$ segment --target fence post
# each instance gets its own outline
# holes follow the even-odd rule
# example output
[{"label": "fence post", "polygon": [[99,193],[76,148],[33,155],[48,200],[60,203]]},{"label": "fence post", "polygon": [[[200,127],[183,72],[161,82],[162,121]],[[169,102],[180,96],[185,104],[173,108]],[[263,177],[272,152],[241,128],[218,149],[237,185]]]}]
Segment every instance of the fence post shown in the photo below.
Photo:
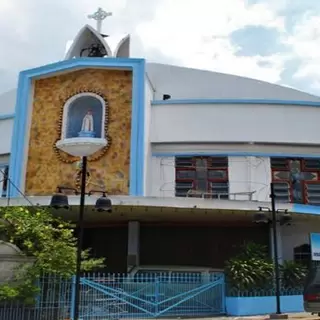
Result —
[{"label": "fence post", "polygon": [[155,317],[158,316],[159,308],[159,290],[160,282],[159,277],[156,277],[155,282],[155,308],[154,315]]},{"label": "fence post", "polygon": [[71,308],[70,312],[70,316],[71,320],[74,320],[74,308],[75,310],[74,306],[75,300],[76,282],[76,277],[74,276],[72,276],[72,286],[71,299],[70,308]]},{"label": "fence post", "polygon": [[[39,289],[39,292],[37,293],[36,302],[36,307],[37,309],[40,308],[41,302],[42,304],[43,287],[42,282],[41,283],[40,278],[37,278],[36,281],[36,285]],[[44,281],[44,275],[42,275],[42,281]]]},{"label": "fence post", "polygon": [[225,313],[226,311],[226,287],[225,274],[223,273],[221,273],[221,295],[222,299],[221,303],[222,303],[221,309],[222,313]]}]

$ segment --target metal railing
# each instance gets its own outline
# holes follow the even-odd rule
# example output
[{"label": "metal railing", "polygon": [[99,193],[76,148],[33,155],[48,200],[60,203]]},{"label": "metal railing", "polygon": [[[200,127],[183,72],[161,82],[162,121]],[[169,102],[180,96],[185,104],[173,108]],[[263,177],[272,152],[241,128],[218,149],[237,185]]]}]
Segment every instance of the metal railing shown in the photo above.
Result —
[{"label": "metal railing", "polygon": [[[80,300],[79,310],[81,319],[131,319],[135,318],[146,319],[162,317],[199,316],[210,316],[225,313],[225,286],[223,273],[214,272],[210,274],[206,274],[199,272],[188,273],[174,272],[152,272],[145,274],[91,274],[81,277]],[[11,320],[53,320],[72,319],[74,288],[74,278],[68,279],[51,276],[41,277],[39,284],[39,296],[31,303],[24,303],[12,301],[0,302],[0,319]]]},{"label": "metal railing", "polygon": [[[230,297],[259,297],[274,296],[276,295],[275,290],[276,289],[260,289],[256,288],[258,289],[246,290],[241,290],[235,289],[227,290],[227,296]],[[303,287],[293,287],[291,288],[281,288],[280,293],[281,291],[281,296],[303,295]]]},{"label": "metal railing", "polygon": [[187,193],[187,197],[194,197],[206,199],[215,199],[222,200],[220,199],[235,200],[240,200],[236,197],[240,198],[247,197],[246,201],[247,200],[252,201],[253,197],[253,195],[257,192],[255,191],[247,192],[223,193],[209,192],[205,192],[193,190],[189,190]]}]

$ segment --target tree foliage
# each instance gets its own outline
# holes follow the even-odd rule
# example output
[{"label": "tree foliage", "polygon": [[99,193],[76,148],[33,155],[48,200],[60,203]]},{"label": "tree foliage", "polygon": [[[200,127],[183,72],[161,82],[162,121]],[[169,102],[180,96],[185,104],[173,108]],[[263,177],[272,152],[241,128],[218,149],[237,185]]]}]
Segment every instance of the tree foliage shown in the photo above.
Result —
[{"label": "tree foliage", "polygon": [[[63,277],[69,277],[75,274],[76,268],[76,254],[77,250],[76,245],[77,240],[75,237],[71,224],[53,216],[47,209],[30,210],[23,207],[8,207],[1,210],[1,221],[0,228],[2,236],[8,241],[16,245],[26,256],[35,258],[31,265],[20,268],[14,274],[14,281],[0,286],[0,298],[15,298],[32,294],[36,290],[35,281],[43,274],[52,274]],[[85,249],[82,253],[82,260],[81,267],[84,272],[103,267],[104,263],[104,259],[100,259],[90,258],[90,251]]]}]

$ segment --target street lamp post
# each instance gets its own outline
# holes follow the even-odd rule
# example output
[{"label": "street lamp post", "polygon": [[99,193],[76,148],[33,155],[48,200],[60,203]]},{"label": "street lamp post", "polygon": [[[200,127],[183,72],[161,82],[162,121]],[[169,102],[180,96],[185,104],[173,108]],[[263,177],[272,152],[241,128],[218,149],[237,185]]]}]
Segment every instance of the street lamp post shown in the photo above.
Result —
[{"label": "street lamp post", "polygon": [[[98,198],[96,202],[95,209],[100,212],[104,211],[111,212],[112,208],[112,204],[110,199],[106,197],[105,191],[95,191],[93,190],[86,194],[87,159],[87,157],[83,157],[82,160],[81,178],[80,193],[80,201],[79,216],[77,225],[78,229],[77,245],[76,262],[76,273],[74,285],[73,308],[71,311],[71,318],[74,320],[78,320],[79,318],[80,290],[81,288],[80,280],[81,272],[81,255],[83,247],[84,229],[84,220],[85,198],[86,195],[90,195],[97,192],[102,193],[102,197]],[[62,209],[60,208],[69,209],[68,197],[61,192],[64,190],[74,191],[78,195],[77,189],[66,187],[58,187],[59,192],[52,197],[50,206],[56,209]]]},{"label": "street lamp post", "polygon": [[87,165],[87,158],[85,155],[82,159],[81,181],[80,192],[80,206],[79,211],[78,230],[79,234],[77,240],[77,245],[76,268],[75,286],[74,309],[74,320],[79,320],[79,313],[80,291],[80,285],[81,263],[81,255],[83,246],[84,226],[84,215],[85,201],[86,187]]},{"label": "street lamp post", "polygon": [[275,198],[274,185],[272,182],[270,185],[271,211],[272,211],[272,217],[273,237],[274,265],[275,278],[275,282],[276,304],[276,314],[281,314],[280,295],[281,294],[280,289],[280,272],[279,267],[278,246],[278,241],[277,222],[276,215]]},{"label": "street lamp post", "polygon": [[[280,269],[279,261],[278,246],[278,221],[281,225],[290,224],[292,218],[290,214],[286,210],[276,209],[276,203],[275,205],[276,195],[274,189],[274,184],[271,182],[270,187],[271,210],[267,207],[259,207],[259,212],[256,213],[254,217],[254,222],[259,223],[265,223],[272,224],[272,234],[273,252],[274,274],[276,302],[276,311],[275,315],[279,318],[281,314],[281,304],[280,300],[281,294]],[[271,220],[266,212],[271,213]],[[283,213],[278,218],[277,220],[278,213]]]},{"label": "street lamp post", "polygon": [[[84,228],[84,215],[86,188],[87,166],[87,157],[102,149],[107,145],[107,141],[104,137],[100,138],[96,138],[94,133],[90,131],[81,131],[78,137],[68,138],[61,136],[61,140],[57,141],[56,146],[57,148],[70,155],[76,157],[80,157],[82,161],[81,174],[80,197],[80,203],[78,223],[77,252],[76,257],[76,273],[74,286],[73,305],[71,312],[71,316],[72,320],[79,320],[80,289],[81,279],[80,277],[81,273],[81,255],[83,246]],[[51,200],[51,207],[57,208],[69,208],[68,197],[60,192],[63,189],[71,190],[68,188],[59,187],[59,193],[54,195]],[[106,191],[97,191],[104,195],[98,199],[95,206],[98,211],[104,211],[111,212],[111,207],[112,205],[111,200],[106,197]],[[91,195],[90,191],[87,195]]]}]

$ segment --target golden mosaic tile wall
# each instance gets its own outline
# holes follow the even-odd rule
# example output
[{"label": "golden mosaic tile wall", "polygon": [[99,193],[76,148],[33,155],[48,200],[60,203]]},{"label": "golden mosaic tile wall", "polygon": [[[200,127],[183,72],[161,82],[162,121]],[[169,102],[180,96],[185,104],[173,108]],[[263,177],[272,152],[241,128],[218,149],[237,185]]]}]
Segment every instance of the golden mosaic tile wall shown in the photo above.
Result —
[{"label": "golden mosaic tile wall", "polygon": [[68,164],[60,161],[55,152],[53,146],[57,138],[60,111],[70,94],[79,90],[96,91],[100,92],[107,98],[109,106],[109,126],[108,134],[111,139],[110,147],[101,159],[87,163],[91,176],[87,189],[107,190],[111,194],[128,194],[130,155],[131,113],[132,81],[132,75],[131,71],[93,69],[85,69],[44,79],[37,80],[34,85],[34,97],[26,175],[26,195],[51,195],[58,185],[74,187],[77,168],[76,163]]}]

